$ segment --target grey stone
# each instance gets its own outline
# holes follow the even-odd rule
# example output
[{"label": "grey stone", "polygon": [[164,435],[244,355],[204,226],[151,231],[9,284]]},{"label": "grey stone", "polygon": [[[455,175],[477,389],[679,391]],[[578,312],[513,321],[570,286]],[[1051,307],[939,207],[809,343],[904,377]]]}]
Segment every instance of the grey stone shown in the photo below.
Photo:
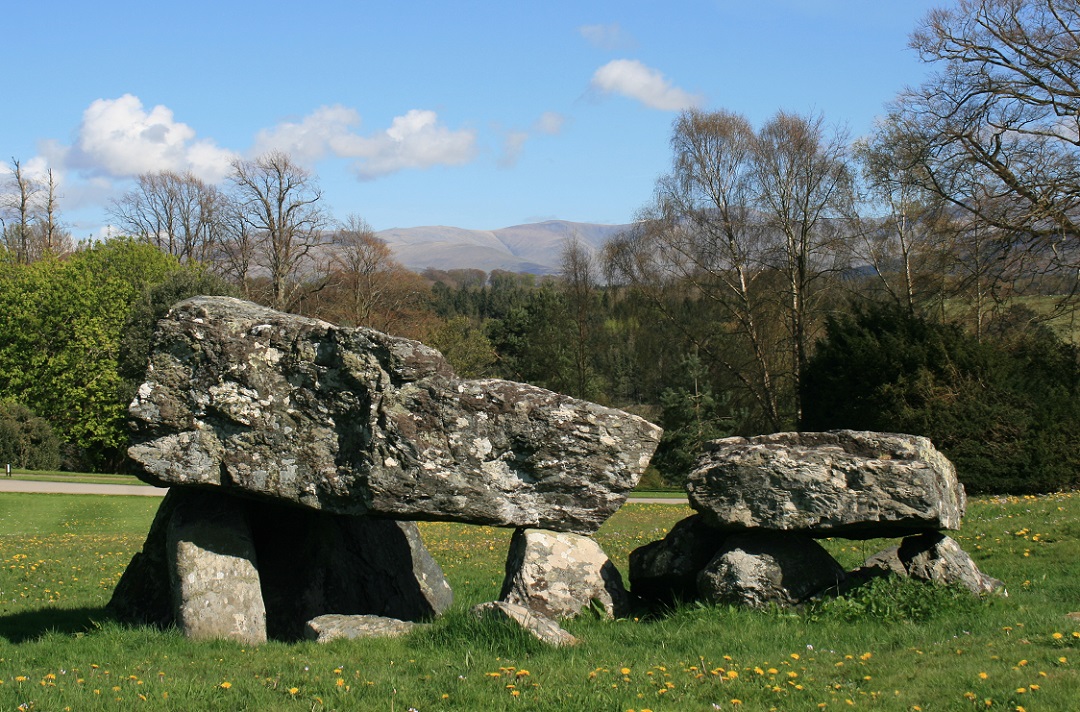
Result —
[{"label": "grey stone", "polygon": [[698,576],[699,594],[704,601],[763,608],[773,604],[784,607],[803,602],[819,592],[836,585],[844,579],[845,573],[838,563],[814,540],[801,534],[788,532],[752,532],[731,536]]},{"label": "grey stone", "polygon": [[875,538],[959,527],[965,508],[965,495],[951,463],[924,437],[883,433],[841,430],[822,433],[780,433],[749,438],[728,438],[711,442],[686,483],[691,506],[703,515],[710,526],[726,531],[761,529],[810,532],[815,537]]},{"label": "grey stone", "polygon": [[507,560],[505,577],[500,597],[501,601],[521,605],[555,620],[576,617],[583,609],[594,607],[608,618],[625,615],[628,611],[628,598],[619,572],[598,544],[591,538],[569,533],[530,529],[517,529],[512,537]]},{"label": "grey stone", "polygon": [[555,621],[535,611],[520,605],[503,601],[497,601],[484,603],[474,606],[472,610],[475,615],[481,618],[487,617],[510,621],[519,626],[544,643],[557,647],[571,646],[579,643],[578,639],[566,631]]},{"label": "grey stone", "polygon": [[254,540],[242,509],[233,500],[193,492],[185,497],[173,513],[166,531],[166,545],[176,624],[189,639],[230,639],[252,646],[266,642],[266,613],[261,591]]},{"label": "grey stone", "polygon": [[939,533],[930,533],[905,538],[899,547],[898,556],[909,576],[916,579],[944,585],[958,584],[977,595],[990,594],[1008,595],[1004,583],[997,579],[983,574],[968,554],[951,538]]},{"label": "grey stone", "polygon": [[243,301],[221,297],[197,297],[177,304],[158,325],[146,378],[129,408],[134,434],[129,454],[141,467],[143,480],[162,485],[199,485],[296,503],[313,509],[349,515],[374,515],[395,519],[430,519],[590,533],[620,507],[641,475],[659,441],[660,429],[636,416],[520,383],[496,380],[462,381],[437,351],[418,343],[362,328],[342,328],[317,320],[280,313]]},{"label": "grey stone", "polygon": [[[187,522],[198,521],[202,515],[223,508],[233,513],[230,518],[250,532],[265,611],[265,635],[276,640],[302,640],[307,621],[324,614],[370,614],[414,621],[427,620],[445,611],[452,604],[452,592],[439,566],[425,549],[414,523],[336,515],[296,507],[229,496],[219,491],[179,487],[171,489],[161,504],[141,552],[135,555],[119,582],[108,605],[109,612],[121,621],[165,627],[179,623],[172,600],[189,596],[170,583],[168,533],[180,511]],[[216,637],[231,637],[222,629]]]},{"label": "grey stone", "polygon": [[864,568],[877,568],[896,575],[907,576],[906,568],[899,558],[899,546],[893,546],[872,555],[866,559],[863,565]]},{"label": "grey stone", "polygon": [[668,604],[678,601],[695,601],[698,595],[697,580],[698,575],[712,559],[724,542],[727,535],[707,526],[699,513],[677,522],[662,540],[653,541],[632,551],[629,556],[629,579],[632,594],[644,600]]},{"label": "grey stone", "polygon": [[349,639],[399,637],[410,633],[420,624],[381,616],[365,615],[326,614],[315,618],[307,622],[305,632],[306,639],[324,643],[343,638]]}]

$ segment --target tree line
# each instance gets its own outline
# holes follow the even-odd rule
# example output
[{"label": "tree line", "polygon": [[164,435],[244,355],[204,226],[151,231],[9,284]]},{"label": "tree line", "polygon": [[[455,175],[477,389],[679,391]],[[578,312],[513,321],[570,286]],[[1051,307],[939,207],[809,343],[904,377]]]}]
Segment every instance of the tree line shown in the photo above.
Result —
[{"label": "tree line", "polygon": [[657,482],[681,482],[704,441],[726,435],[846,426],[927,434],[956,462],[962,478],[973,491],[1035,491],[1076,485],[1080,450],[1080,376],[1071,321],[1080,274],[1078,147],[1080,143],[1080,10],[1063,0],[959,0],[953,8],[931,12],[910,40],[933,71],[922,86],[898,93],[871,135],[855,140],[822,116],[780,111],[757,127],[736,111],[684,111],[671,127],[671,162],[630,228],[597,252],[573,238],[566,243],[557,276],[464,270],[408,272],[357,215],[336,223],[325,210],[317,177],[280,152],[234,163],[227,183],[214,187],[187,173],[146,173],[109,211],[126,236],[76,248],[63,239],[51,179],[31,185],[13,160],[0,267],[0,310],[7,322],[0,340],[0,400],[7,401],[11,432],[30,432],[28,410],[54,428],[70,466],[123,468],[123,409],[141,376],[153,324],[175,300],[197,293],[228,293],[345,325],[362,325],[421,340],[441,349],[463,376],[512,378],[641,413],[667,429],[650,475]]}]

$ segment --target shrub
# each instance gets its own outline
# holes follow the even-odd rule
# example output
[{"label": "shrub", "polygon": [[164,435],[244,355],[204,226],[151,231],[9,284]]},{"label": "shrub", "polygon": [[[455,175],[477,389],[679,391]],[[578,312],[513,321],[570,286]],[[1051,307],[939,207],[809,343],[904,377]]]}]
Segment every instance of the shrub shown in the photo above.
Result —
[{"label": "shrub", "polygon": [[60,464],[60,443],[50,424],[21,404],[0,402],[0,463],[9,464],[23,469],[38,470],[56,470]]},{"label": "shrub", "polygon": [[1031,493],[1075,487],[1080,469],[1080,374],[1076,349],[1061,342],[1051,331],[1014,315],[981,341],[953,326],[933,323],[893,307],[874,305],[828,321],[826,337],[819,345],[803,376],[803,429],[812,430],[847,428],[924,434],[955,463],[960,478],[970,492]]}]

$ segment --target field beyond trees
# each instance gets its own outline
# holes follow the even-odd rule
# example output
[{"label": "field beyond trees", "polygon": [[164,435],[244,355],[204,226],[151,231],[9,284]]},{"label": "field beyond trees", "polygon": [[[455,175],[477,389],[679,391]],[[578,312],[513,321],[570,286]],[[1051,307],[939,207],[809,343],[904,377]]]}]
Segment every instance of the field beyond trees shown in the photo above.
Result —
[{"label": "field beyond trees", "polygon": [[[1080,620],[1067,614],[1080,611],[1080,494],[1065,493],[1042,496],[979,498],[971,502],[963,528],[955,537],[986,573],[1006,581],[1009,597],[978,600],[967,594],[911,582],[892,583],[804,610],[761,612],[694,606],[609,623],[586,616],[564,624],[583,643],[570,649],[550,649],[514,629],[472,619],[469,607],[498,596],[510,530],[439,523],[421,523],[422,535],[455,589],[455,603],[448,615],[404,639],[290,644],[272,642],[252,648],[226,642],[188,642],[178,632],[122,626],[102,610],[132,554],[140,548],[158,503],[157,498],[22,494],[0,494],[0,710],[194,709],[205,710],[622,710],[837,710],[1066,710],[1080,708]],[[625,576],[628,552],[661,536],[690,510],[678,504],[628,504],[604,525],[596,537]],[[825,541],[825,545],[849,569],[890,542]]]}]

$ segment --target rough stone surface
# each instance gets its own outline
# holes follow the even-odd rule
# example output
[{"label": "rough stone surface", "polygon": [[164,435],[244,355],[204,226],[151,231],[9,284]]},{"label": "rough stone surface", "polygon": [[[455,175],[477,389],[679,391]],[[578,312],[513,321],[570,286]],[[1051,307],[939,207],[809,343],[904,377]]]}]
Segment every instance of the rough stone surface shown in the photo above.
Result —
[{"label": "rough stone surface", "polygon": [[978,595],[995,593],[1008,595],[1003,582],[982,573],[974,562],[955,540],[938,532],[904,538],[899,548],[898,556],[909,576],[916,579],[947,585],[958,584]]},{"label": "rough stone surface", "polygon": [[305,633],[307,639],[323,643],[342,638],[350,639],[398,637],[408,634],[420,624],[381,616],[365,615],[326,614],[307,621]]},{"label": "rough stone surface", "polygon": [[512,537],[506,565],[506,573],[500,597],[501,601],[521,605],[555,620],[575,617],[584,609],[595,605],[608,618],[626,615],[629,601],[619,572],[598,544],[591,538],[569,533],[530,529],[517,529]]},{"label": "rough stone surface", "polygon": [[488,617],[511,621],[519,626],[544,643],[557,647],[570,646],[578,644],[578,639],[563,629],[557,622],[530,609],[520,605],[503,601],[496,601],[479,604],[472,609],[474,614],[481,618]]},{"label": "rough stone surface", "polygon": [[262,595],[253,536],[241,509],[230,499],[192,493],[175,509],[166,532],[166,545],[176,624],[188,638],[200,640],[225,638],[252,645],[266,642],[266,614]]},{"label": "rough stone surface", "polygon": [[221,297],[197,297],[177,304],[158,326],[146,378],[129,409],[135,432],[129,454],[142,468],[141,478],[156,484],[219,487],[342,514],[370,514],[395,519],[430,519],[590,533],[619,508],[641,475],[659,441],[660,429],[636,416],[517,383],[496,380],[460,381],[439,353],[420,344],[362,328],[340,328],[318,320],[280,313],[243,301]]},{"label": "rough stone surface", "polygon": [[[229,496],[217,491],[202,491],[191,488],[172,488],[163,500],[141,553],[136,554],[115,590],[107,609],[120,620],[166,627],[178,622],[173,604],[175,588],[170,582],[167,533],[179,511],[186,510],[185,518],[196,518],[202,507],[229,507],[236,521],[250,529],[266,615],[266,636],[281,640],[303,639],[307,621],[328,613],[378,615],[413,621],[426,620],[443,612],[452,603],[452,592],[439,567],[424,547],[414,523],[346,516]],[[228,637],[223,627],[217,637]]]},{"label": "rough stone surface", "polygon": [[698,584],[700,597],[708,602],[732,604],[760,608],[775,604],[783,607],[799,603],[843,580],[845,573],[838,563],[814,540],[799,533],[753,532],[731,536],[699,575]]},{"label": "rough stone surface", "polygon": [[629,556],[629,577],[631,592],[640,599],[668,604],[677,601],[695,601],[698,595],[697,580],[698,575],[712,559],[724,542],[726,535],[708,527],[699,513],[677,522],[662,540],[653,541],[632,551]]},{"label": "rough stone surface", "polygon": [[924,437],[883,433],[844,430],[819,433],[780,433],[750,438],[734,437],[711,442],[689,478],[687,488],[691,507],[702,513],[709,525],[727,531],[762,529],[811,532],[816,537],[870,538],[958,528],[965,510],[965,495],[951,463]]},{"label": "rough stone surface", "polygon": [[872,555],[866,559],[863,565],[864,568],[877,568],[887,572],[903,576],[907,575],[906,569],[899,557],[899,546],[893,546]]}]

